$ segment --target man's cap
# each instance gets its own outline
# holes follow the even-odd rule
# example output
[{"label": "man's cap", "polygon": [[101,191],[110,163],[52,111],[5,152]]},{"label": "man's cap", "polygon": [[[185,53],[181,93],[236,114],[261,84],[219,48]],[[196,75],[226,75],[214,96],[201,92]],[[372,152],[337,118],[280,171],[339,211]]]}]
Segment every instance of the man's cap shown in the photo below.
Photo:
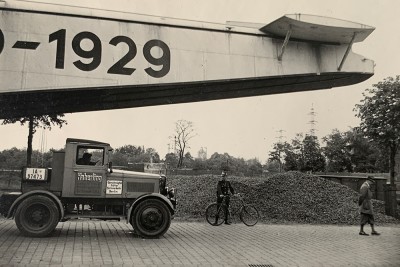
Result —
[{"label": "man's cap", "polygon": [[91,157],[93,155],[89,153],[84,153],[83,156],[83,158]]},{"label": "man's cap", "polygon": [[375,183],[375,181],[373,177],[374,176],[368,176],[367,179],[367,181],[370,181]]}]

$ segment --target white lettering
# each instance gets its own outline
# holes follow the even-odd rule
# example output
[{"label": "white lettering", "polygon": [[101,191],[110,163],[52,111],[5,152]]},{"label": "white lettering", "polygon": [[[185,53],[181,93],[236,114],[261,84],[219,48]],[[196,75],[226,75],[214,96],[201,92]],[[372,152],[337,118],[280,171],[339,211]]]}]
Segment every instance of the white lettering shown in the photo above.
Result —
[{"label": "white lettering", "polygon": [[85,171],[84,173],[78,172],[77,175],[77,180],[80,181],[87,181],[98,182],[102,182],[102,176],[95,173],[89,174],[88,175]]},{"label": "white lettering", "polygon": [[106,186],[106,194],[122,194],[122,190],[123,186],[122,181],[118,180],[108,180]]}]

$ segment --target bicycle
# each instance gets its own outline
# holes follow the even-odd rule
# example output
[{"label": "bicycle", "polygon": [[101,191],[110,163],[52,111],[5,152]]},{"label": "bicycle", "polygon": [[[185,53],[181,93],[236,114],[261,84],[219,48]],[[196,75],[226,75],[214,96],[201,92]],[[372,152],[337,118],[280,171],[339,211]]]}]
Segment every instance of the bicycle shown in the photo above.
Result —
[{"label": "bicycle", "polygon": [[[259,213],[257,209],[253,205],[249,204],[245,204],[242,195],[238,193],[232,196],[237,196],[237,198],[240,202],[240,206],[232,212],[231,209],[231,205],[229,206],[228,213],[229,216],[234,216],[235,214],[239,214],[239,218],[245,225],[249,226],[253,226],[258,223],[259,217]],[[206,219],[208,223],[214,226],[218,226],[222,224],[225,218],[225,213],[226,207],[225,209],[224,199],[228,196],[223,196],[222,202],[220,203],[215,202],[208,205],[206,209]]]}]

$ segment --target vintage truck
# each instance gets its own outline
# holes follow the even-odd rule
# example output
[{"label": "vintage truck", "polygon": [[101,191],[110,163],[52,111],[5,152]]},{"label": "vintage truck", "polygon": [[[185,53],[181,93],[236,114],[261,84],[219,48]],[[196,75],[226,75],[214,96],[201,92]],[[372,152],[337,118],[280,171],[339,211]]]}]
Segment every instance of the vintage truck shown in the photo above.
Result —
[{"label": "vintage truck", "polygon": [[41,237],[50,235],[54,230],[59,222],[79,218],[86,218],[106,220],[125,220],[133,226],[135,232],[139,235],[146,238],[155,238],[163,235],[168,230],[174,215],[176,207],[175,189],[167,187],[166,175],[118,170],[113,170],[111,159],[112,148],[109,144],[96,141],[67,138],[64,151],[54,152],[51,168],[39,168],[29,167],[23,168],[22,175],[21,192],[9,194],[15,198],[8,211],[7,218],[15,217],[16,225],[23,235],[34,237]]}]

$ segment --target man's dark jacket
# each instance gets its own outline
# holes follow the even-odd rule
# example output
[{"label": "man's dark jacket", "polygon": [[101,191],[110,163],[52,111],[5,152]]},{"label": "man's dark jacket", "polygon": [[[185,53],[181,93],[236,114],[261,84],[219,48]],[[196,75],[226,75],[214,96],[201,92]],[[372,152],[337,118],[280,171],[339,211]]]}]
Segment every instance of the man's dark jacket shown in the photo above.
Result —
[{"label": "man's dark jacket", "polygon": [[221,195],[228,195],[230,190],[231,194],[234,194],[234,190],[229,181],[218,181],[217,188],[217,197],[219,197]]}]

